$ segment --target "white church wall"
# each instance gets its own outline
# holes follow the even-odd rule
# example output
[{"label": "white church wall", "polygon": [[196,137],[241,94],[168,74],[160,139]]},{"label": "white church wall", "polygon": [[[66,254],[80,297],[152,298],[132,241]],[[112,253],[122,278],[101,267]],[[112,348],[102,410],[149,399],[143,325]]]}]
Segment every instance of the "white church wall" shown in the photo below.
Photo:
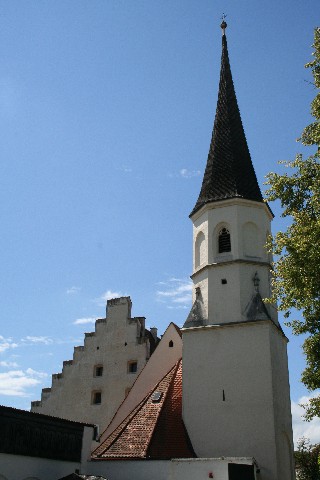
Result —
[{"label": "white church wall", "polygon": [[229,480],[228,468],[228,464],[255,465],[254,459],[246,457],[237,458],[233,457],[225,457],[223,458],[206,458],[174,459],[165,461],[150,460],[132,461],[128,460],[120,461],[94,462],[88,462],[86,469],[86,474],[105,476],[111,480],[176,480],[188,480],[213,478],[215,480]]},{"label": "white church wall", "polygon": [[286,347],[287,339],[278,335],[276,330],[271,328],[270,335],[271,357],[272,361],[274,401],[276,439],[278,458],[278,463],[279,469],[278,474],[278,478],[286,478],[287,472],[291,472],[292,478],[294,478],[294,461],[292,453],[294,449],[293,441],[291,409],[287,351]]},{"label": "white church wall", "polygon": [[[255,457],[261,470],[261,480],[274,480],[278,478],[279,461],[276,451],[276,444],[282,426],[278,424],[282,410],[277,413],[277,401],[281,404],[283,395],[288,397],[287,385],[280,385],[281,379],[277,380],[277,363],[279,356],[272,359],[272,344],[282,341],[282,335],[274,324],[268,320],[252,323],[240,323],[228,326],[209,326],[183,330],[183,418],[193,447],[198,457],[245,456]],[[291,471],[284,471],[281,480],[292,479]],[[282,448],[277,453],[288,457],[289,451]],[[275,381],[279,383],[279,390],[273,390]],[[269,333],[274,330],[274,334]]]},{"label": "white church wall", "polygon": [[[144,318],[131,318],[131,301],[129,296],[108,301],[107,318],[96,321],[95,331],[85,334],[84,346],[75,347],[73,360],[64,362],[62,373],[53,375],[51,388],[43,390],[41,402],[32,402],[32,411],[81,422],[98,424],[102,429],[109,423],[115,412],[146,363],[150,355],[149,342],[144,333]],[[136,367],[130,369],[130,363],[136,363]],[[99,372],[96,367],[103,367]]]},{"label": "white church wall", "polygon": [[97,475],[104,476],[111,480],[170,480],[170,461],[144,460],[125,460],[119,461],[113,460],[111,461],[104,461],[88,462],[84,473],[88,475]]},{"label": "white church wall", "polygon": [[[195,287],[200,287],[204,306],[209,324],[225,323],[246,320],[245,310],[254,292],[253,283],[253,277],[257,271],[260,282],[260,293],[263,299],[270,297],[270,256],[265,248],[266,239],[269,232],[272,215],[265,204],[236,198],[208,204],[195,214],[192,220],[194,225],[193,232],[194,255],[198,252],[196,243],[200,233],[204,231],[206,247],[202,246],[206,253],[206,260],[199,265],[195,257],[193,262],[194,268],[192,277]],[[231,251],[219,253],[218,242],[219,232],[225,227],[230,234],[231,242]],[[268,304],[267,309],[274,322],[278,323],[276,310]],[[195,288],[193,294],[193,302],[195,299]]]}]

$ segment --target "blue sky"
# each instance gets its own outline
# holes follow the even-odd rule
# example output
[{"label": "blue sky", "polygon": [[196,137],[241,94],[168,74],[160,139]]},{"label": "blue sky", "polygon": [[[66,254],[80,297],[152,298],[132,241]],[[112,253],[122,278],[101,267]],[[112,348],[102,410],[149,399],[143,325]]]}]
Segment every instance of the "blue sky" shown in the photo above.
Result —
[{"label": "blue sky", "polygon": [[[147,326],[157,326],[162,333],[170,321],[182,325],[191,306],[192,227],[188,216],[197,198],[207,157],[217,100],[221,47],[220,16],[227,13],[229,53],[236,91],[251,154],[262,190],[265,175],[270,171],[279,171],[278,160],[291,159],[303,149],[295,140],[310,120],[310,103],[315,94],[309,73],[303,66],[310,59],[314,28],[320,12],[320,3],[315,0],[277,2],[186,0],[85,0],[25,1],[0,1],[0,128],[0,215],[2,226],[0,241],[0,289],[2,318],[0,335],[0,403],[28,410],[31,400],[40,399],[41,388],[51,384],[51,374],[61,371],[63,361],[72,358],[73,346],[82,344],[84,331],[92,331],[95,318],[104,316],[106,299],[111,296],[130,295],[133,302],[133,316],[146,316]],[[295,436],[307,435],[314,441],[320,441],[320,421],[304,425],[300,419],[300,398],[310,395],[299,381],[304,364],[300,338],[293,338],[289,329],[284,328],[289,338],[289,359]],[[272,204],[274,213],[273,232],[285,227],[278,204]]]}]

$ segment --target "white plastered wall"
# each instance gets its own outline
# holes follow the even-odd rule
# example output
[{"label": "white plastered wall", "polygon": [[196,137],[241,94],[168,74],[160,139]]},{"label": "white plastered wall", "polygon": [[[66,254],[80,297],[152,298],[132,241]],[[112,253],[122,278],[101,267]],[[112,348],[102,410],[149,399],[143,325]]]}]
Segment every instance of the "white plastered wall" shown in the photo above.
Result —
[{"label": "white plastered wall", "polygon": [[[131,387],[149,358],[149,341],[141,335],[144,319],[138,318],[131,318],[131,301],[129,296],[108,301],[108,310],[106,319],[97,320],[94,332],[85,335],[84,346],[74,348],[73,361],[64,362],[62,373],[53,375],[51,389],[44,389],[41,402],[32,405],[32,411],[86,423],[97,424],[102,430],[109,423],[118,407],[125,397],[126,390]],[[137,373],[128,373],[128,364],[131,360],[137,362]],[[103,366],[103,376],[94,376],[94,368],[97,364]],[[93,392],[101,392],[101,404],[93,404]]]},{"label": "white plastered wall", "polygon": [[251,323],[240,323],[232,325],[201,327],[183,330],[183,418],[193,447],[198,457],[245,456],[255,457],[261,470],[260,480],[293,480],[292,469],[281,469],[281,464],[292,464],[292,451],[284,447],[281,439],[283,430],[292,442],[291,421],[288,412],[289,389],[286,356],[286,338],[270,320]]},{"label": "white plastered wall", "polygon": [[148,460],[132,461],[128,460],[122,461],[104,461],[87,463],[87,474],[91,474],[104,476],[113,480],[148,480],[152,479],[157,480],[186,480],[205,479],[210,478],[208,474],[212,473],[214,480],[228,480],[228,464],[233,463],[250,465],[254,465],[254,459],[250,458],[231,458],[224,458],[174,459],[166,461]]},{"label": "white plastered wall", "polygon": [[[208,322],[208,324],[225,323],[236,321],[245,321],[244,312],[254,292],[253,277],[257,271],[260,281],[260,291],[262,298],[270,297],[270,256],[264,247],[269,232],[272,216],[265,203],[239,199],[231,199],[207,205],[192,217],[193,225],[193,273],[192,278],[195,286],[200,287]],[[231,252],[218,253],[218,233],[224,227],[229,230],[231,237]],[[202,262],[199,266],[196,260],[200,256],[197,252],[198,245],[197,240],[202,233],[205,238],[204,252],[201,256]],[[277,312],[273,306],[268,305],[269,316],[277,323]],[[195,301],[195,287],[192,295]]]}]

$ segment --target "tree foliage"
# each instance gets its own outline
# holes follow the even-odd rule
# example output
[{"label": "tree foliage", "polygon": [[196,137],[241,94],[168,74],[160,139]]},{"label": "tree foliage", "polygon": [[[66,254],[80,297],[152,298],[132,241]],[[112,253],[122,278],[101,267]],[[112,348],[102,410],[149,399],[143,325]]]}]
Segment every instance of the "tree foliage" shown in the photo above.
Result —
[{"label": "tree foliage", "polygon": [[320,445],[311,445],[308,439],[303,438],[299,440],[299,441],[295,455],[295,460],[297,468],[297,480],[320,480]]},{"label": "tree foliage", "polygon": [[[307,366],[302,375],[302,380],[309,390],[320,388],[320,28],[316,28],[314,35],[314,60],[305,66],[311,70],[314,80],[314,87],[317,93],[311,105],[311,113],[314,118],[313,122],[305,128],[299,140],[304,146],[315,147],[315,152],[306,159],[300,154],[291,162],[282,162],[288,170],[285,174],[269,173],[267,177],[268,188],[266,195],[269,201],[280,200],[283,210],[282,217],[291,217],[292,222],[285,232],[279,232],[269,240],[268,246],[275,256],[273,276],[273,301],[278,300],[280,310],[284,311],[287,318],[290,314],[290,309],[294,308],[302,312],[303,319],[287,322],[292,328],[294,334],[308,334],[303,346],[306,357]],[[306,417],[309,421],[315,416],[320,416],[320,397],[311,400],[306,407]]]}]

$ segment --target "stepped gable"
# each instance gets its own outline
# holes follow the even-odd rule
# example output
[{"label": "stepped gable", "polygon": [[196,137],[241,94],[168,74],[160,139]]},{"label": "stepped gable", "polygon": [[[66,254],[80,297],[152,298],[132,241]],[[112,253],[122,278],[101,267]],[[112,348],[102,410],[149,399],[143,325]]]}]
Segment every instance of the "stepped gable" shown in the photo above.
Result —
[{"label": "stepped gable", "polygon": [[201,189],[197,202],[190,215],[191,216],[208,203],[234,198],[241,198],[255,201],[264,202],[257,180],[251,159],[242,123],[234,87],[229,60],[225,29],[227,25],[224,21],[221,25],[223,31],[222,40],[222,52],[219,89],[216,113],[211,143]]},{"label": "stepped gable", "polygon": [[92,454],[92,460],[158,459],[187,458],[195,457],[191,444],[182,419],[182,363],[180,359],[175,365],[135,408],[126,418]]}]

